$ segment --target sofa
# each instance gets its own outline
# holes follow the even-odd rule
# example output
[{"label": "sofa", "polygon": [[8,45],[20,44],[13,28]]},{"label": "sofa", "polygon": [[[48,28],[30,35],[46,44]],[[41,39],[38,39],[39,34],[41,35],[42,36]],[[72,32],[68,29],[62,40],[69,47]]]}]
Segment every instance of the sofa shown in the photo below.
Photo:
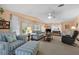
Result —
[{"label": "sofa", "polygon": [[37,41],[44,37],[44,33],[40,31],[35,31],[31,33],[31,40],[33,40]]},{"label": "sofa", "polygon": [[23,45],[19,47],[15,50],[15,55],[36,55],[38,53],[39,49],[39,41],[29,41]]},{"label": "sofa", "polygon": [[[10,55],[15,54],[14,51],[15,49],[22,45],[26,42],[25,39],[26,41],[26,36],[18,35],[18,37],[15,33],[9,32],[0,32],[0,55]],[[11,38],[12,35],[13,38]],[[13,41],[12,42],[12,40],[13,40]]]}]

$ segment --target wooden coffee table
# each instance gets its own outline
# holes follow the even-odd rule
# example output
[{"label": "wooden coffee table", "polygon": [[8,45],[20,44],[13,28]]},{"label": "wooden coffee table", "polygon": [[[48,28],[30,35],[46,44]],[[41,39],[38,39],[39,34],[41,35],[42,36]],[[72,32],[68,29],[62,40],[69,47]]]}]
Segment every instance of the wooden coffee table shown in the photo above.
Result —
[{"label": "wooden coffee table", "polygon": [[50,35],[44,35],[44,41],[51,41],[52,40],[52,36]]}]

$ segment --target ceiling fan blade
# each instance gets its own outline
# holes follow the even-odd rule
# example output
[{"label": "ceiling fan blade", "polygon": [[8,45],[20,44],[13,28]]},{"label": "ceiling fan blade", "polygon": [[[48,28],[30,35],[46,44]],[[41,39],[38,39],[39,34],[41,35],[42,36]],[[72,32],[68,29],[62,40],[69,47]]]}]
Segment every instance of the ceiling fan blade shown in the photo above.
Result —
[{"label": "ceiling fan blade", "polygon": [[64,4],[60,4],[60,5],[57,6],[60,7],[64,6]]}]

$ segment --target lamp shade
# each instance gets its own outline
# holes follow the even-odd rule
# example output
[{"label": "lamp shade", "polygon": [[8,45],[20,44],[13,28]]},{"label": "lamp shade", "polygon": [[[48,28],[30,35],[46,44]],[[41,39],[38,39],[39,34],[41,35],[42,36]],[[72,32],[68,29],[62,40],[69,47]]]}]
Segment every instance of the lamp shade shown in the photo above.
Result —
[{"label": "lamp shade", "polygon": [[74,30],[77,28],[74,26],[72,26],[71,29]]},{"label": "lamp shade", "polygon": [[28,33],[32,33],[32,28],[31,27],[27,27]]}]

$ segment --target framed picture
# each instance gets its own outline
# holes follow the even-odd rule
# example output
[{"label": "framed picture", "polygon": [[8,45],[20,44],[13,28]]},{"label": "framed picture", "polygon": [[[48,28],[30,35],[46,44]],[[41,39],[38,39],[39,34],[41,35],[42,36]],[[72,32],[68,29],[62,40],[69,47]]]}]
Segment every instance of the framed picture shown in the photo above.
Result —
[{"label": "framed picture", "polygon": [[0,20],[0,29],[10,29],[10,21]]}]

